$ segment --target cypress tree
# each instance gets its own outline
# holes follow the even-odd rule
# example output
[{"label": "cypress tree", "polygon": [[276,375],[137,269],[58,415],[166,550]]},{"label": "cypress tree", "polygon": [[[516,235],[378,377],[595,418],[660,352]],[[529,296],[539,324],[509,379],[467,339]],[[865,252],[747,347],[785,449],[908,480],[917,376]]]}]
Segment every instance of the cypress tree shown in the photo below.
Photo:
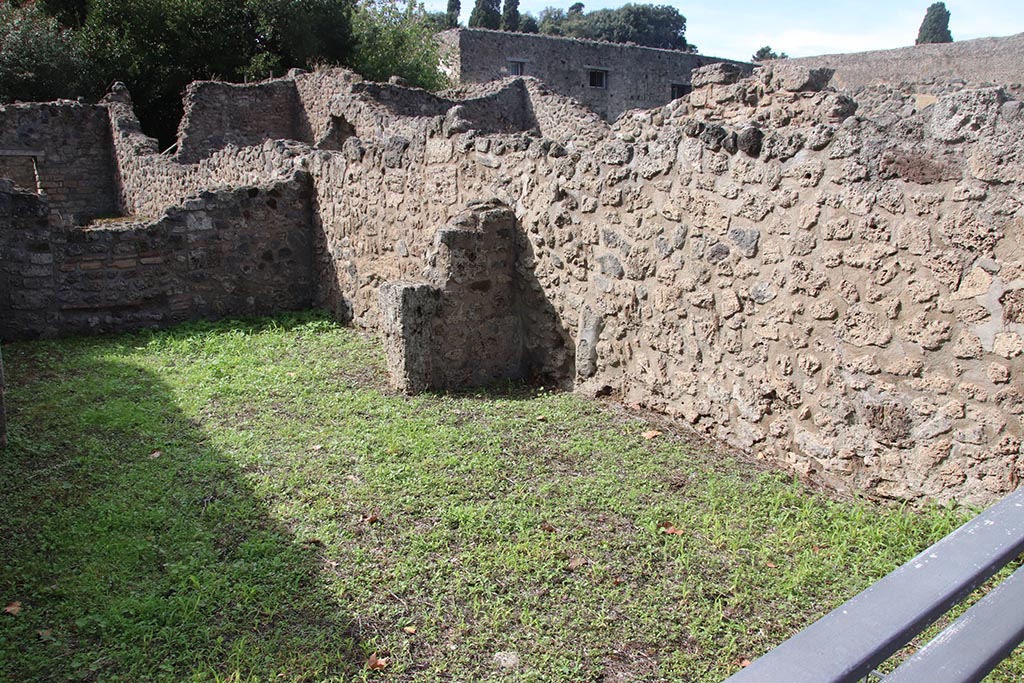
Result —
[{"label": "cypress tree", "polygon": [[501,18],[499,0],[476,0],[476,3],[469,19],[468,26],[472,28],[483,28],[496,30],[500,28]]},{"label": "cypress tree", "polygon": [[501,29],[505,31],[515,32],[519,30],[521,17],[519,10],[519,0],[504,0],[504,3],[501,20]]},{"label": "cypress tree", "polygon": [[923,20],[915,44],[938,43],[949,43],[953,41],[948,25],[950,16],[950,12],[946,9],[944,2],[936,2],[929,7]]},{"label": "cypress tree", "polygon": [[461,5],[460,0],[448,0],[446,15],[447,28],[454,28],[458,26],[459,22],[459,16],[461,9]]}]

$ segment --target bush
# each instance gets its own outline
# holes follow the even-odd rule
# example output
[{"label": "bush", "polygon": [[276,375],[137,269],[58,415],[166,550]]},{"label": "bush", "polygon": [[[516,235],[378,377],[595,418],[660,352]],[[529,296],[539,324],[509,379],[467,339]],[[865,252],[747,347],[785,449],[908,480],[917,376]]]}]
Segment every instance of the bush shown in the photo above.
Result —
[{"label": "bush", "polygon": [[[20,8],[3,1],[0,5],[0,102],[20,101],[43,101],[88,94],[89,63],[75,43],[71,32],[63,28],[34,3]],[[93,83],[93,90],[101,87]]]},{"label": "bush", "polygon": [[449,85],[439,69],[440,51],[435,35],[433,23],[421,4],[413,0],[403,3],[398,0],[365,0],[355,8],[353,15],[353,33],[356,44],[352,67],[366,78],[377,81],[386,81],[392,76],[399,76],[412,86],[436,91]]}]

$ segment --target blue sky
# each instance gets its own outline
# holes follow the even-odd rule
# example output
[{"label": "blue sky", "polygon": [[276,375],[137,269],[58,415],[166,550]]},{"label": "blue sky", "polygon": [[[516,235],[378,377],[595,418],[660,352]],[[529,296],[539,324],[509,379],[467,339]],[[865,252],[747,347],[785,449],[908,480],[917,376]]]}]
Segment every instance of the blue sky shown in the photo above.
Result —
[{"label": "blue sky", "polygon": [[[912,45],[926,10],[933,0],[861,0],[857,1],[801,0],[727,0],[688,2],[677,0],[653,0],[653,4],[671,4],[687,18],[687,40],[697,45],[702,54],[744,60],[760,47],[766,45],[795,57],[821,54],[892,48]],[[944,0],[951,14],[950,28],[955,41],[987,36],[1003,36],[1024,32],[1024,0]],[[553,6],[567,8],[573,1],[520,0],[520,11],[536,14],[544,7]],[[624,5],[627,0],[584,0],[587,11]],[[425,0],[425,6],[432,11],[444,11],[448,0]],[[467,20],[475,0],[461,0],[463,24]]]}]

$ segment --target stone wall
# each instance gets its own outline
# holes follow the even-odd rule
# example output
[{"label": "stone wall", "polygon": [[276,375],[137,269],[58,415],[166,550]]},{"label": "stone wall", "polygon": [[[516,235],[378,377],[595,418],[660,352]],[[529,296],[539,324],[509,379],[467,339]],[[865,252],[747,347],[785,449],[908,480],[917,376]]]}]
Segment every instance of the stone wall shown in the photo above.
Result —
[{"label": "stone wall", "polygon": [[54,219],[72,225],[83,224],[96,217],[113,215],[116,211],[116,187],[114,182],[112,148],[107,112],[103,107],[69,102],[40,104],[17,104],[0,106],[0,178],[13,178],[23,189],[46,192]]},{"label": "stone wall", "polygon": [[919,85],[922,92],[929,92],[932,87],[945,88],[951,81],[974,86],[1001,85],[1018,97],[1024,96],[1024,62],[1020,59],[1024,51],[1024,33],[1007,37],[975,39],[944,44],[925,44],[894,49],[790,59],[791,64],[813,68],[830,68],[836,70],[832,83],[835,87],[852,92],[867,86],[910,84]]},{"label": "stone wall", "polygon": [[[479,83],[515,75],[532,76],[544,81],[554,91],[577,100],[611,121],[626,110],[659,106],[672,100],[673,86],[690,86],[692,69],[727,60],[669,50],[541,35],[472,29],[454,29],[441,34],[445,55],[444,59],[453,79],[462,84]],[[595,88],[589,77],[592,70],[605,71],[605,83]],[[512,73],[511,61],[522,65],[522,73]],[[742,64],[749,74],[750,65]]]},{"label": "stone wall", "polygon": [[[108,99],[124,203],[140,213],[165,208],[172,197],[195,195],[165,219],[184,230],[223,196],[222,232],[200,229],[223,247],[267,238],[283,218],[267,212],[245,234],[231,232],[266,194],[209,187],[243,185],[243,177],[295,184],[286,235],[309,234],[312,273],[288,285],[357,325],[405,337],[405,351],[392,358],[401,382],[435,385],[530,373],[677,416],[701,432],[835,486],[894,497],[987,502],[1015,486],[1024,470],[1021,446],[1024,387],[1024,264],[1017,250],[1023,229],[1024,119],[1021,104],[999,88],[948,89],[926,103],[895,89],[878,89],[864,117],[850,96],[827,88],[830,72],[777,63],[744,80],[733,68],[712,65],[694,74],[694,93],[663,107],[622,115],[611,127],[579,116],[581,106],[527,78],[435,97],[414,90],[403,103],[399,87],[362,85],[358,78],[319,74],[294,76],[314,144],[341,119],[351,128],[331,146],[268,141],[241,149],[228,144],[194,165],[163,157],[138,131],[125,93]],[[76,280],[55,274],[49,297],[94,296],[109,311],[103,285],[87,288],[87,252],[63,252],[71,238],[34,238],[46,213],[27,212],[4,246],[7,302],[31,294],[22,265],[32,262],[25,244],[49,245],[56,271],[65,266]],[[484,239],[479,223],[440,234],[469,207],[472,216],[507,211],[515,242]],[[233,312],[249,298],[226,295],[224,307],[210,306],[207,298],[243,285],[240,278],[213,279],[207,292],[180,305],[195,314]],[[443,249],[503,265],[453,288]],[[496,324],[510,325],[511,347],[486,343],[486,328],[464,324],[468,305]],[[101,231],[95,239],[102,276],[116,282],[118,239]],[[84,313],[64,327],[101,329],[109,318]],[[488,111],[522,105],[491,128]],[[422,303],[417,329],[401,311]],[[304,78],[338,92],[303,92]],[[138,324],[164,324],[176,319],[168,314]],[[475,378],[466,371],[475,365],[491,369]],[[249,293],[278,286],[272,278]],[[274,306],[303,304],[300,295]],[[419,333],[433,341],[410,345]]]},{"label": "stone wall", "polygon": [[310,179],[298,173],[289,180],[274,184],[205,192],[166,211],[154,221],[111,221],[80,228],[51,224],[45,201],[36,195],[0,187],[0,211],[12,217],[0,232],[0,338],[9,339],[79,333],[98,333],[163,326],[190,320],[308,308],[313,292]]},{"label": "stone wall", "polygon": [[267,140],[282,139],[301,139],[299,101],[294,79],[269,80],[251,84],[242,84],[213,81],[197,81],[186,89],[184,100],[184,115],[179,126],[177,146],[177,159],[183,163],[193,163],[226,146],[246,147],[260,144]]}]

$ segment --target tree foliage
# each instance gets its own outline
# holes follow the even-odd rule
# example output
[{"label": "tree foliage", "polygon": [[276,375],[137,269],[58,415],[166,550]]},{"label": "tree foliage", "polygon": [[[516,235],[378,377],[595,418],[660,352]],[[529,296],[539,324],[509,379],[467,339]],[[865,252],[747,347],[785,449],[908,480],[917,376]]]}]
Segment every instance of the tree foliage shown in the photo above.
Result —
[{"label": "tree foliage", "polygon": [[476,0],[467,25],[472,28],[483,28],[496,30],[500,28],[501,18],[499,0]]},{"label": "tree foliage", "polygon": [[504,0],[500,26],[501,30],[513,32],[519,31],[521,19],[519,8],[519,0]]},{"label": "tree foliage", "polygon": [[518,32],[535,34],[539,32],[539,26],[536,18],[531,15],[530,13],[522,15]]},{"label": "tree foliage", "polygon": [[49,100],[80,95],[89,90],[87,80],[89,69],[88,60],[75,43],[71,31],[63,28],[52,18],[44,13],[41,7],[35,4],[19,7],[0,1],[0,102]]},{"label": "tree foliage", "polygon": [[771,47],[766,45],[758,49],[751,57],[751,61],[756,62],[779,59],[785,59],[789,56],[785,53],[776,53]]},{"label": "tree foliage", "polygon": [[448,0],[446,12],[447,22],[448,28],[456,28],[459,24],[459,17],[461,10],[461,4],[460,0]]},{"label": "tree foliage", "polygon": [[949,29],[950,12],[946,8],[944,2],[936,2],[929,7],[919,29],[915,44],[938,43],[949,43],[954,41]]},{"label": "tree foliage", "polygon": [[440,49],[435,37],[436,26],[422,5],[414,0],[364,0],[353,13],[353,31],[357,44],[353,67],[365,77],[372,80],[385,81],[394,76],[398,76],[411,86],[435,90],[448,85],[437,67],[440,60]]},{"label": "tree foliage", "polygon": [[673,7],[666,5],[628,4],[616,9],[603,9],[585,13],[582,3],[576,3],[566,12],[556,8],[546,8],[540,12],[539,29],[541,33],[587,39],[601,40],[619,43],[631,43],[651,47],[688,51],[692,49],[685,39],[686,19]]}]

